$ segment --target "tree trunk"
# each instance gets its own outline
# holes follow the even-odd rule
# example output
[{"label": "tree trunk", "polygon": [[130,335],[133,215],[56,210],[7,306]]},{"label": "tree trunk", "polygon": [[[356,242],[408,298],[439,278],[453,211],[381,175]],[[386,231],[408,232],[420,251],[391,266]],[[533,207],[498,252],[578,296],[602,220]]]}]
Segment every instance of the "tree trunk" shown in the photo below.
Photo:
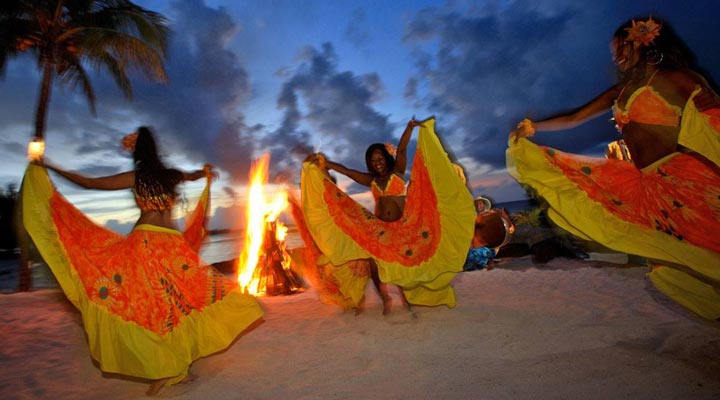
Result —
[{"label": "tree trunk", "polygon": [[44,138],[48,107],[50,100],[51,90],[53,78],[53,65],[46,61],[43,70],[43,74],[36,112],[35,121],[35,137],[40,138]]},{"label": "tree trunk", "polygon": [[[29,291],[32,287],[32,259],[31,252],[33,245],[32,241],[25,229],[22,214],[22,185],[16,202],[16,230],[20,251],[18,270],[18,291]],[[48,106],[50,99],[53,76],[53,65],[46,61],[43,70],[43,74],[36,112],[35,127],[35,132],[34,137],[42,139],[44,138]]]}]

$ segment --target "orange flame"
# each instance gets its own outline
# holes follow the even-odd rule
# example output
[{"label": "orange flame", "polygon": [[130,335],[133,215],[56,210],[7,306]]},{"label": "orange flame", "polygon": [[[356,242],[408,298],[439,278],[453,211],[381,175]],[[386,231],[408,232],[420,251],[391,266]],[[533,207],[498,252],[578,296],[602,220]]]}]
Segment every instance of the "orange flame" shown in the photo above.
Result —
[{"label": "orange flame", "polygon": [[[242,290],[253,295],[263,294],[262,288],[258,288],[257,278],[253,278],[254,272],[262,255],[262,248],[265,235],[266,223],[275,221],[283,210],[288,206],[287,192],[283,190],[276,192],[270,202],[266,201],[263,191],[268,177],[269,153],[265,153],[253,166],[250,173],[250,184],[248,192],[248,202],[246,211],[247,221],[243,250],[238,260],[238,282]],[[278,221],[277,226],[277,239],[283,241],[287,228]],[[281,231],[283,237],[280,239]]]},{"label": "orange flame", "polygon": [[43,140],[38,138],[34,138],[31,142],[28,143],[28,157],[29,161],[37,161],[42,160],[45,148],[45,144]]}]

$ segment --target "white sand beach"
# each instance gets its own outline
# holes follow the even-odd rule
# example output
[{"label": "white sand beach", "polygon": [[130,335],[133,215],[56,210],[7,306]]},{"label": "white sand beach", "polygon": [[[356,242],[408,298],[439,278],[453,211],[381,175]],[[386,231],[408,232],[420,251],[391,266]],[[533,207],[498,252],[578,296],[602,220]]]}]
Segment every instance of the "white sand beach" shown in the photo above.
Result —
[{"label": "white sand beach", "polygon": [[[190,370],[198,377],[194,382],[162,389],[159,398],[192,399],[655,399],[720,399],[720,322],[703,321],[661,295],[645,276],[645,267],[558,258],[545,265],[531,263],[530,256],[501,260],[494,269],[461,273],[454,282],[459,302],[455,309],[415,307],[415,317],[396,306],[391,315],[383,318],[377,296],[369,287],[367,310],[358,317],[321,303],[312,288],[298,295],[259,298],[266,314],[264,322],[241,337],[226,351],[197,361]],[[80,317],[58,289],[42,289],[30,292],[0,295],[2,329],[0,333],[0,399],[144,399],[148,383],[102,373],[90,359]]]}]

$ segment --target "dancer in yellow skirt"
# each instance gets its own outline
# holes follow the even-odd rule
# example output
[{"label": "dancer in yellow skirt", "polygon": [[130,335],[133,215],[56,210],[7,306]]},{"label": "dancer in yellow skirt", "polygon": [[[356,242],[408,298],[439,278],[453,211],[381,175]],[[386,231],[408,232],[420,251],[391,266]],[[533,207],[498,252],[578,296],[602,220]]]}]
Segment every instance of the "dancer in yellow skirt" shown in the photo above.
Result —
[{"label": "dancer in yellow skirt", "polygon": [[[383,144],[370,145],[366,153],[367,173],[349,169],[318,154],[310,157],[303,167],[301,183],[303,215],[314,244],[332,269],[331,276],[337,280],[337,287],[346,299],[362,299],[367,281],[366,269],[355,263],[359,260],[369,260],[370,276],[379,288],[384,304],[384,314],[390,310],[385,282],[400,286],[408,304],[455,306],[456,300],[450,283],[455,274],[461,271],[468,252],[473,233],[475,212],[472,196],[442,147],[434,131],[435,118],[421,122],[411,120],[401,138],[394,157]],[[370,212],[339,189],[327,173],[327,169],[333,169],[370,188],[376,200],[375,213]],[[418,148],[413,161],[409,186],[405,187],[406,150],[412,131],[415,126],[420,126]]]},{"label": "dancer in yellow skirt", "polygon": [[[592,240],[619,251],[646,257],[654,266],[649,275],[654,284],[669,297],[705,318],[720,319],[720,139],[720,102],[704,78],[689,68],[690,55],[668,24],[654,17],[647,17],[626,22],[616,32],[610,45],[621,76],[620,82],[587,104],[572,112],[536,122],[525,119],[511,135],[507,156],[508,170],[517,180],[534,188],[550,205],[549,215],[558,225],[583,238]],[[567,129],[599,116],[611,108],[615,122],[631,157],[595,158],[579,156],[536,145],[526,139],[535,132]]]},{"label": "dancer in yellow skirt", "polygon": [[[352,260],[342,265],[333,265],[317,246],[307,225],[303,212],[301,202],[293,196],[288,197],[293,218],[299,233],[305,245],[302,250],[301,256],[304,267],[305,276],[319,295],[319,299],[326,304],[336,305],[345,310],[353,310],[358,315],[364,310],[365,292],[366,286],[371,277],[371,259]],[[389,312],[389,308],[385,312]]]},{"label": "dancer in yellow skirt", "polygon": [[[30,236],[57,279],[66,296],[81,312],[91,354],[103,371],[154,380],[147,394],[156,394],[162,386],[189,380],[189,366],[195,360],[226,348],[243,331],[262,317],[263,312],[253,297],[241,293],[236,283],[201,261],[197,252],[205,235],[205,216],[209,201],[209,187],[212,177],[210,165],[192,173],[166,168],[160,159],[150,129],[141,126],[138,131],[125,137],[122,144],[133,154],[135,170],[107,177],[89,178],[40,161],[28,167],[22,187],[23,221]],[[141,214],[132,232],[126,237],[96,225],[55,190],[44,167],[85,188],[110,190],[132,189]],[[172,219],[172,209],[177,196],[174,188],[183,181],[196,180],[207,177],[207,185],[195,211],[187,222],[184,234],[178,231]]]}]

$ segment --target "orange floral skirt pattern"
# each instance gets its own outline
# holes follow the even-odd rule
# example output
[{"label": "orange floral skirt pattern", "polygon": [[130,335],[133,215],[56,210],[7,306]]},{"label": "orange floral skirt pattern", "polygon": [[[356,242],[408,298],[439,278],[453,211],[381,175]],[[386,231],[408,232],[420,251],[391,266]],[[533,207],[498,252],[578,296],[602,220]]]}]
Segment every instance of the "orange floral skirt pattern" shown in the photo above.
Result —
[{"label": "orange floral skirt pattern", "polygon": [[440,237],[440,218],[437,208],[437,199],[433,190],[421,190],[417,188],[431,188],[428,172],[422,156],[416,156],[413,162],[413,183],[409,186],[405,212],[399,220],[391,222],[382,221],[350,197],[329,180],[324,181],[325,189],[323,195],[335,223],[349,236],[369,251],[373,257],[397,263],[407,267],[416,266],[429,259],[436,252]]},{"label": "orange floral skirt pattern", "polygon": [[[648,275],[657,288],[677,302],[703,317],[710,319],[720,318],[720,230],[720,167],[710,160],[717,159],[710,150],[708,159],[696,153],[673,153],[640,170],[628,161],[580,156],[537,145],[526,139],[520,139],[517,143],[511,142],[507,154],[508,172],[519,181],[535,189],[549,204],[548,215],[559,226],[584,239],[596,241],[611,249],[647,258],[655,266]],[[685,112],[682,124],[694,124],[696,136],[705,133],[716,135],[716,131],[708,127],[706,120],[689,118],[692,113]],[[696,143],[712,143],[696,137]]]},{"label": "orange floral skirt pattern", "polygon": [[679,240],[720,252],[720,206],[720,169],[697,155],[676,153],[642,170],[638,170],[632,163],[624,161],[585,157],[565,153],[551,148],[541,147],[550,163],[562,171],[566,177],[576,184],[579,189],[587,193],[589,198],[602,204],[605,209],[622,220],[664,233]]},{"label": "orange floral skirt pattern", "polygon": [[[457,272],[461,272],[470,247],[476,214],[472,196],[452,163],[434,131],[435,119],[429,119],[420,126],[417,150],[413,159],[407,196],[402,217],[394,222],[383,222],[336,186],[325,171],[317,165],[308,162],[304,163],[301,178],[302,210],[313,244],[335,268],[333,275],[353,280],[354,272],[342,267],[351,261],[373,259],[378,268],[379,280],[400,286],[410,304],[434,306],[444,304],[452,307],[457,303],[450,283]],[[354,285],[357,294],[359,285]]]},{"label": "orange floral skirt pattern", "polygon": [[97,225],[59,194],[53,186],[45,169],[36,165],[29,165],[21,189],[23,223],[38,250],[54,275],[68,300],[80,311],[91,355],[102,371],[149,379],[168,378],[167,384],[177,383],[187,375],[190,364],[195,360],[226,348],[243,331],[262,317],[263,312],[256,300],[238,289],[237,284],[200,260],[196,251],[205,235],[203,221],[209,197],[209,184],[190,221],[186,222],[188,237],[175,230],[150,225],[139,225],[126,237]]},{"label": "orange floral skirt pattern", "polygon": [[237,282],[227,278],[212,267],[202,264],[197,254],[188,244],[181,233],[176,231],[136,228],[126,237],[97,226],[56,193],[51,199],[53,215],[60,239],[80,278],[91,301],[105,308],[110,312],[161,335],[173,330],[181,321],[183,317],[194,311],[201,311],[205,306],[220,300],[237,286]]},{"label": "orange floral skirt pattern", "polygon": [[520,182],[534,188],[550,205],[548,212],[551,219],[561,227],[582,238],[595,241],[615,250],[646,257],[655,266],[648,275],[657,288],[677,302],[701,316],[710,319],[720,318],[720,216],[720,109],[701,112],[695,107],[693,99],[702,89],[698,88],[689,98],[683,110],[678,139],[679,146],[693,152],[673,153],[640,170],[628,161],[600,159],[570,154],[537,145],[526,139],[510,142],[506,153],[508,172]]},{"label": "orange floral skirt pattern", "polygon": [[366,259],[351,260],[344,264],[337,266],[332,264],[320,251],[314,241],[308,229],[299,201],[292,196],[288,196],[294,222],[306,246],[302,250],[302,260],[304,275],[310,282],[312,286],[318,293],[321,301],[326,304],[335,304],[346,310],[359,307],[365,292],[365,287],[370,278],[370,260]]},{"label": "orange floral skirt pattern", "polygon": [[329,262],[323,263],[316,265],[316,280],[313,282],[320,296],[321,301],[326,304],[333,304],[341,307],[342,309],[347,310],[358,308],[362,306],[362,301],[365,295],[365,290],[370,278],[370,273],[371,261],[368,259],[360,259],[358,260],[353,260],[339,266],[334,265]]}]

